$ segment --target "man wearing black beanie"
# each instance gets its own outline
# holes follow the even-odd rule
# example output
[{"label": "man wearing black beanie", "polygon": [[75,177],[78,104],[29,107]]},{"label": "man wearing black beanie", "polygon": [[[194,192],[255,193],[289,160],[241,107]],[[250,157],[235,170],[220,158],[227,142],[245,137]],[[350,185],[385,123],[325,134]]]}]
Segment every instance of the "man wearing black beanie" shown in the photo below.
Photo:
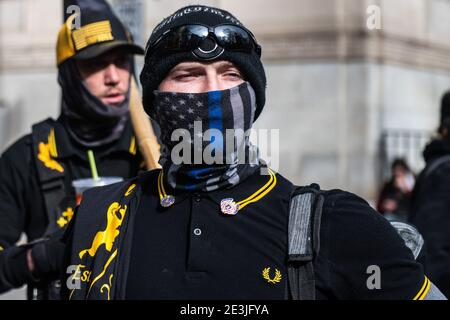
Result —
[{"label": "man wearing black beanie", "polygon": [[413,193],[410,217],[410,222],[416,226],[423,236],[427,245],[427,254],[426,269],[432,281],[437,284],[445,295],[450,295],[450,217],[450,98],[450,91],[446,91],[441,100],[440,121],[438,132],[439,136],[431,141],[426,147],[423,153],[424,158],[426,162],[426,166],[418,177]]},{"label": "man wearing black beanie", "polygon": [[182,8],[162,21],[154,30],[146,47],[145,64],[140,77],[143,89],[144,109],[161,127],[161,170],[153,170],[126,182],[87,192],[66,236],[67,252],[66,266],[78,266],[74,272],[64,278],[64,297],[68,299],[441,299],[445,298],[424,274],[422,266],[414,260],[420,250],[420,238],[413,230],[401,229],[411,236],[408,247],[392,226],[362,199],[353,194],[339,190],[323,191],[316,185],[298,187],[268,167],[246,135],[261,112],[265,102],[266,79],[261,60],[261,48],[252,33],[232,14],[219,8],[197,5]]},{"label": "man wearing black beanie", "polygon": [[[151,106],[153,98],[153,90],[155,90],[170,70],[180,62],[188,60],[209,61],[213,59],[218,59],[230,61],[234,63],[244,74],[255,90],[258,108],[255,115],[255,120],[259,115],[265,103],[266,78],[264,69],[260,60],[261,49],[255,42],[255,49],[249,52],[224,50],[220,46],[210,53],[210,57],[200,50],[188,51],[182,51],[178,50],[170,54],[165,50],[149,50],[149,46],[157,45],[158,40],[166,33],[174,28],[188,24],[197,24],[205,26],[210,26],[225,25],[231,27],[245,28],[234,16],[227,12],[214,8],[198,6],[189,6],[179,10],[172,15],[165,19],[156,27],[151,35],[147,45],[147,53],[145,57],[145,63],[141,75],[141,84],[147,88],[143,92],[143,96],[144,106]],[[242,39],[241,41],[251,41],[254,36],[247,30],[249,32],[248,39]],[[207,47],[211,43],[202,43]],[[180,32],[189,32],[183,30]]]}]

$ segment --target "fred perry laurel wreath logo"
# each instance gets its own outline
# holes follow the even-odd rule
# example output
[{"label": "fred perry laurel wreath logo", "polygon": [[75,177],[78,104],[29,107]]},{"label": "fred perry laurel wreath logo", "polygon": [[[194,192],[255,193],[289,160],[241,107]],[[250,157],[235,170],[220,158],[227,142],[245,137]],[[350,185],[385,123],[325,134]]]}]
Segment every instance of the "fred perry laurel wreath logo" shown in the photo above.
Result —
[{"label": "fred perry laurel wreath logo", "polygon": [[282,278],[281,272],[277,269],[275,269],[275,275],[272,279],[270,276],[270,267],[266,267],[262,272],[262,275],[265,280],[269,283],[275,284],[280,282]]}]

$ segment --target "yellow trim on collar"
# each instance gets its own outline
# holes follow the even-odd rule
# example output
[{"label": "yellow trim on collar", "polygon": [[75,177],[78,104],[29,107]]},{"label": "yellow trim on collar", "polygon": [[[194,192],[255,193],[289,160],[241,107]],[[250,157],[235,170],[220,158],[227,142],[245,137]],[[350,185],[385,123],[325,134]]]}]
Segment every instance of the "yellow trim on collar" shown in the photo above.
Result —
[{"label": "yellow trim on collar", "polygon": [[413,299],[414,300],[423,300],[428,293],[430,289],[431,285],[431,283],[427,277],[425,275],[425,279],[423,284],[421,288],[417,294]]},{"label": "yellow trim on collar", "polygon": [[[238,202],[237,203],[238,207],[238,211],[246,206],[251,203],[257,202],[265,196],[276,186],[277,182],[276,173],[269,168],[268,170],[270,177],[268,182],[266,183],[260,188],[255,192],[248,197]],[[163,170],[161,170],[158,176],[158,191],[160,199],[161,200],[167,196],[164,186],[163,181]]]},{"label": "yellow trim on collar", "polygon": [[159,175],[158,176],[158,191],[160,199],[161,201],[165,196],[166,198],[167,194],[164,187],[163,182],[163,170],[161,170]]},{"label": "yellow trim on collar", "polygon": [[276,174],[270,169],[268,169],[268,170],[270,177],[268,182],[262,187],[254,193],[247,198],[238,202],[237,203],[239,207],[239,210],[251,203],[259,201],[262,198],[274,188],[277,183]]}]

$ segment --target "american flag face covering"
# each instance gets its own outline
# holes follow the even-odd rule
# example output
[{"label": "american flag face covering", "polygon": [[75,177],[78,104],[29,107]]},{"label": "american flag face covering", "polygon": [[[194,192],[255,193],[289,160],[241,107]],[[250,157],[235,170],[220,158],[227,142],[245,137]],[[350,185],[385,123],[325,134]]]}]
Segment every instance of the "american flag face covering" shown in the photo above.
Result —
[{"label": "american flag face covering", "polygon": [[253,89],[247,81],[237,86],[226,90],[200,93],[180,93],[155,91],[154,107],[152,117],[159,125],[161,130],[161,154],[160,163],[163,167],[164,173],[168,183],[172,188],[182,190],[196,190],[209,191],[225,187],[230,187],[252,174],[260,167],[261,161],[258,156],[258,149],[249,142],[249,133],[253,123],[256,106],[255,94]]}]

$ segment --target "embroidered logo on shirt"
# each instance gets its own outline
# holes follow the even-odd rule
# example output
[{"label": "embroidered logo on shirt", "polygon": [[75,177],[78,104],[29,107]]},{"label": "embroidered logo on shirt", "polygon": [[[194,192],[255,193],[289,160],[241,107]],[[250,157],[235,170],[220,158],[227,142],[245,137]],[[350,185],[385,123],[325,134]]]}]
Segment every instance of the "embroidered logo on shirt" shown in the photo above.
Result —
[{"label": "embroidered logo on shirt", "polygon": [[49,135],[47,143],[40,142],[38,146],[39,151],[38,158],[47,168],[58,171],[58,172],[63,173],[65,169],[53,158],[57,157],[57,153],[56,146],[54,130],[52,129]]},{"label": "embroidered logo on shirt", "polygon": [[[99,282],[99,292],[107,295],[106,299],[110,300],[110,292],[112,287],[113,275],[114,269],[107,270],[118,254],[118,249],[113,247],[120,232],[120,228],[125,218],[127,209],[127,205],[122,205],[117,202],[113,202],[107,209],[106,218],[106,225],[105,229],[97,232],[91,242],[90,248],[86,248],[78,253],[79,258],[82,259],[87,256],[87,258],[94,257],[102,247],[107,252],[112,252],[99,273],[97,275],[97,271],[89,270],[89,273],[85,277],[88,287],[86,298],[88,297],[95,284]],[[136,184],[132,184],[127,190],[125,196],[130,195],[136,187]],[[78,288],[73,288],[68,299],[71,300],[76,289],[80,289],[79,285]],[[78,280],[75,277],[71,280]],[[85,281],[82,278],[81,281]]]},{"label": "embroidered logo on shirt", "polygon": [[62,228],[72,219],[74,212],[72,208],[70,207],[68,207],[61,215],[57,220],[57,224],[58,224],[60,228]]},{"label": "embroidered logo on shirt", "polygon": [[281,272],[277,269],[275,269],[275,274],[273,278],[270,277],[270,267],[266,267],[268,268],[263,269],[262,274],[263,278],[269,283],[275,284],[280,282],[282,278]]},{"label": "embroidered logo on shirt", "polygon": [[126,197],[130,195],[136,186],[136,184],[132,184],[132,186],[131,184],[127,190],[124,195],[126,196]]},{"label": "embroidered logo on shirt", "polygon": [[118,202],[114,202],[109,206],[107,213],[107,225],[105,230],[97,232],[93,240],[90,248],[81,251],[79,254],[81,260],[87,252],[93,258],[101,245],[105,245],[105,249],[110,252],[112,250],[113,244],[116,238],[120,233],[118,229],[121,225],[125,215],[127,208],[126,204],[123,208]]}]

